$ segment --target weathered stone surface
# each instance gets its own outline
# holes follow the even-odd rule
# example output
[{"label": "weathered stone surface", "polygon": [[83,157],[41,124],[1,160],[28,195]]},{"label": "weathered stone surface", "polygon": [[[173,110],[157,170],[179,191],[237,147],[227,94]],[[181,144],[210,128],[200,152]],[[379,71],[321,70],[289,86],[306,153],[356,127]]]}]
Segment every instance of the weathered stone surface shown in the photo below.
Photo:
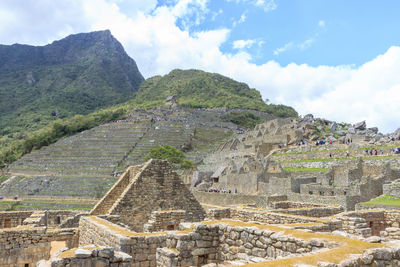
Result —
[{"label": "weathered stone surface", "polygon": [[74,254],[76,258],[81,258],[79,259],[87,258],[91,257],[92,252],[88,250],[84,249],[78,249],[76,250],[75,250]]}]

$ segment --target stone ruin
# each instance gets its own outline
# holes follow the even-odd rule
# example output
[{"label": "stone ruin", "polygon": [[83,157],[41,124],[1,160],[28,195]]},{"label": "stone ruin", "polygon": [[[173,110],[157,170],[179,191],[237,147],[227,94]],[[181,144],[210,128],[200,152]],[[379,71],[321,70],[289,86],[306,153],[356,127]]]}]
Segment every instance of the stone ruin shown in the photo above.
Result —
[{"label": "stone ruin", "polygon": [[[333,144],[319,148],[310,142],[315,134],[308,129],[309,125],[307,119],[302,124],[292,119],[276,119],[256,126],[253,130],[235,136],[203,160],[204,164],[199,166],[197,171],[193,175],[191,187],[196,191],[211,191],[236,193],[246,195],[248,199],[255,199],[254,203],[259,202],[259,198],[252,196],[282,196],[291,201],[311,202],[327,204],[342,205],[348,210],[354,210],[357,204],[377,197],[390,190],[395,194],[397,187],[389,184],[400,177],[399,162],[397,158],[384,157],[375,160],[363,159],[365,143],[354,143],[348,145],[338,144]],[[326,169],[328,171],[312,172],[294,172],[285,169],[304,168]],[[217,204],[222,201],[218,196],[201,199],[209,204]],[[244,196],[228,196],[229,199],[235,198],[244,200],[237,203],[247,203]],[[337,161],[328,159],[340,158],[345,159],[351,157],[358,157],[358,159]],[[311,151],[317,148],[321,150],[328,149],[328,151],[323,153]],[[320,161],[312,162],[314,157],[322,157]],[[280,152],[279,156],[275,156],[274,152]],[[353,148],[351,155],[347,150]],[[285,155],[285,151],[291,152]],[[299,142],[304,144],[300,147]]]},{"label": "stone ruin", "polygon": [[[220,202],[218,207],[206,205],[207,213],[200,204],[203,200],[195,190],[191,193],[166,161],[150,160],[144,164],[128,168],[115,185],[98,203],[89,214],[69,211],[38,211],[0,212],[0,266],[149,266],[176,267],[195,266],[259,264],[266,266],[387,266],[400,266],[400,210],[364,210],[345,212],[343,206],[289,201],[282,196],[258,197],[262,207],[236,204],[232,201],[227,204]],[[281,173],[281,168],[272,162],[266,162],[268,174]],[[240,196],[240,194],[202,194],[206,197],[219,196]]]},{"label": "stone ruin", "polygon": [[172,169],[168,162],[153,159],[148,161],[143,165],[138,165],[133,167],[129,167],[109,191],[96,205],[91,211],[89,215],[102,215],[119,216],[120,222],[128,226],[135,231],[143,231],[143,225],[149,221],[152,211],[165,210],[173,210],[180,209],[185,211],[184,216],[185,221],[202,221],[204,218],[204,210],[179,177]]}]

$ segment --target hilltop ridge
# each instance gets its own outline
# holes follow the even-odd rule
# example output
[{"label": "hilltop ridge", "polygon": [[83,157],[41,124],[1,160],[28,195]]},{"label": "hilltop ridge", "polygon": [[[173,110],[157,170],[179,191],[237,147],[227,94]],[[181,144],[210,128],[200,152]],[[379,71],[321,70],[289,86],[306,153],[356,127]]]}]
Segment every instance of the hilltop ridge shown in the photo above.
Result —
[{"label": "hilltop ridge", "polygon": [[174,96],[180,105],[185,107],[204,108],[215,108],[220,107],[250,109],[270,113],[276,116],[283,117],[290,117],[297,116],[297,112],[291,107],[283,105],[267,104],[263,101],[260,92],[255,89],[250,88],[246,83],[236,81],[220,74],[193,69],[186,70],[176,69],[163,76],[155,76],[146,80],[141,86],[134,103],[146,107],[162,105],[167,97]]},{"label": "hilltop ridge", "polygon": [[144,79],[138,69],[134,60],[127,55],[122,46],[112,35],[110,30],[87,33],[74,34],[44,46],[34,46],[17,44],[11,45],[0,45],[0,135],[10,135],[11,139],[17,132],[38,129],[56,119],[68,117],[75,114],[86,114],[98,109],[123,102],[132,97]]}]

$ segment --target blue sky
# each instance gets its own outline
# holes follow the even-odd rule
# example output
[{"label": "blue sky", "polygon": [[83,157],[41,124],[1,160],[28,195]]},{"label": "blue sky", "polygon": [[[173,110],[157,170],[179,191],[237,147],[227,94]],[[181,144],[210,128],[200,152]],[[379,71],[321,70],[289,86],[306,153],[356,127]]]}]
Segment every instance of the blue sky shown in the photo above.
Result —
[{"label": "blue sky", "polygon": [[400,99],[400,0],[375,1],[369,0],[163,0],[0,0],[0,44],[22,43],[36,45],[45,45],[70,34],[108,29],[122,44],[129,55],[136,61],[141,72],[146,78],[156,75],[164,75],[176,68],[186,69],[193,68],[223,74],[259,90],[264,98],[268,98],[273,103],[293,106],[300,114],[312,113],[316,116],[336,121],[353,123],[366,120],[369,127],[378,126],[382,132],[390,132],[400,127],[400,114],[397,107]]},{"label": "blue sky", "polygon": [[[276,8],[267,12],[261,8],[246,1],[211,1],[208,7],[210,11],[203,23],[195,27],[191,31],[207,30],[224,27],[233,29],[227,41],[221,48],[222,52],[234,53],[233,44],[234,40],[255,40],[255,44],[245,50],[254,55],[253,62],[259,65],[270,60],[274,60],[285,66],[290,63],[307,64],[311,66],[326,65],[360,65],[387,51],[393,45],[398,45],[400,41],[399,15],[400,11],[400,1],[383,1],[361,0],[345,1],[337,0],[333,1],[317,0],[286,0],[275,1]],[[286,46],[287,50],[278,54],[273,54],[276,50]],[[237,23],[243,15],[245,19],[242,23]],[[182,25],[178,25],[183,29]]]}]

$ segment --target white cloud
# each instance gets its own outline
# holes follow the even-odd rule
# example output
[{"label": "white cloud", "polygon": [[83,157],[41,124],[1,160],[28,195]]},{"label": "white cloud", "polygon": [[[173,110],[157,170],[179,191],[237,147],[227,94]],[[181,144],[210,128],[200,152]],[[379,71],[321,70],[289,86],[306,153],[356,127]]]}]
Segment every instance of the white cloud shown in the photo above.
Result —
[{"label": "white cloud", "polygon": [[254,40],[237,40],[233,42],[233,47],[234,49],[238,49],[249,48],[255,44],[257,42]]},{"label": "white cloud", "polygon": [[242,23],[246,21],[247,15],[247,11],[245,11],[241,16],[238,22],[238,23]]},{"label": "white cloud", "polygon": [[[252,63],[252,55],[240,49],[235,53],[222,52],[221,47],[228,39],[231,30],[225,28],[189,33],[188,29],[182,29],[177,26],[177,21],[188,16],[202,16],[208,12],[207,1],[182,0],[168,6],[159,6],[153,9],[149,6],[136,10],[134,15],[126,15],[130,12],[122,12],[117,1],[111,2],[107,0],[66,0],[62,1],[44,0],[25,0],[25,7],[21,8],[14,0],[2,0],[2,9],[0,9],[0,25],[9,25],[0,27],[0,43],[10,44],[15,42],[35,44],[43,44],[62,37],[67,34],[109,28],[114,36],[121,41],[129,55],[136,60],[139,68],[145,77],[156,75],[163,75],[175,68],[195,68],[213,72],[217,72],[248,84],[262,93],[263,98],[268,98],[274,103],[280,103],[293,106],[302,114],[313,113],[317,116],[329,119],[354,123],[366,119],[369,127],[378,126],[385,132],[394,130],[399,126],[400,116],[398,109],[400,98],[400,76],[397,71],[400,67],[400,47],[394,46],[385,53],[359,67],[349,66],[313,66],[292,64],[283,67],[273,60],[260,65]],[[298,48],[296,43],[289,43],[275,51],[276,56],[289,49]],[[236,43],[237,48],[263,43],[254,39]],[[197,9],[198,15],[194,14],[193,8]]]},{"label": "white cloud", "polygon": [[311,37],[313,38],[310,38],[299,44],[298,43],[298,47],[301,51],[302,50],[308,49],[315,41],[316,39],[315,37]]},{"label": "white cloud", "polygon": [[273,1],[275,0],[256,0],[255,3],[255,5],[261,7],[266,11],[271,11],[276,9],[277,8],[277,4]]},{"label": "white cloud", "polygon": [[222,11],[224,10],[220,9],[216,12],[212,12],[212,15],[211,20],[214,21],[215,21],[218,16],[224,12]]},{"label": "white cloud", "polygon": [[324,20],[320,20],[318,23],[318,26],[322,28],[325,27],[325,21]]},{"label": "white cloud", "polygon": [[277,5],[274,0],[225,0],[228,2],[244,3],[253,5],[254,6],[262,8],[265,12],[271,11],[276,9],[277,7]]},{"label": "white cloud", "polygon": [[277,56],[282,53],[287,51],[288,50],[292,49],[294,45],[293,46],[293,42],[288,42],[290,43],[287,43],[282,47],[275,49],[273,53],[276,57]]}]

